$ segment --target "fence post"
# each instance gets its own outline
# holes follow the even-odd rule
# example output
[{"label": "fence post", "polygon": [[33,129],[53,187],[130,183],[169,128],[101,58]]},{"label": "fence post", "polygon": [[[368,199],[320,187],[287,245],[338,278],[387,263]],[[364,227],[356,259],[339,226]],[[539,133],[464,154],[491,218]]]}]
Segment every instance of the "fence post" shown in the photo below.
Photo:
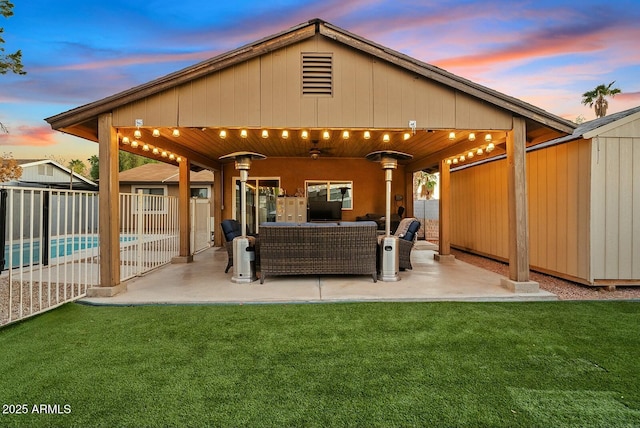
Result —
[{"label": "fence post", "polygon": [[137,210],[136,239],[137,243],[136,248],[136,275],[140,275],[143,270],[142,267],[143,262],[142,258],[143,252],[143,245],[142,241],[144,234],[143,235],[144,221],[144,196],[142,190],[138,190],[137,197]]}]

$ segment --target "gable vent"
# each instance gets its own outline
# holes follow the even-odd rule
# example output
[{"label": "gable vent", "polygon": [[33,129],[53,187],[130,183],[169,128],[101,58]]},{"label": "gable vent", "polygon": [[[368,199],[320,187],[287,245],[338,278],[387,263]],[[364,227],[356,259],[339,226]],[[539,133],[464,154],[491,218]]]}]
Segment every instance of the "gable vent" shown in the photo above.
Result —
[{"label": "gable vent", "polygon": [[312,96],[332,96],[332,53],[302,53],[302,94]]}]

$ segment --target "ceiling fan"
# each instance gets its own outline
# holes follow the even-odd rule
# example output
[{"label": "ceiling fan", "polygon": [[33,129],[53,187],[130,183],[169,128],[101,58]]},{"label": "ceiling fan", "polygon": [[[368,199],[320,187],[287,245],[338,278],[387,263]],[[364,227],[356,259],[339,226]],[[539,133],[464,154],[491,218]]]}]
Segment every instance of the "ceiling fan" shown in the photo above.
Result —
[{"label": "ceiling fan", "polygon": [[328,148],[320,149],[318,146],[318,140],[312,140],[312,145],[310,149],[309,150],[309,154],[311,158],[315,160],[319,158],[321,154],[325,153],[330,149]]}]

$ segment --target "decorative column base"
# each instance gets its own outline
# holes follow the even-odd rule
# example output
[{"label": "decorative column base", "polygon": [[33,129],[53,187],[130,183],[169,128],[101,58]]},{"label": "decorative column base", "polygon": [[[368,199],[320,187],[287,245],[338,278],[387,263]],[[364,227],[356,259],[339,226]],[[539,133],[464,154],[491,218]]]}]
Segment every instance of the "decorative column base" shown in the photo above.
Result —
[{"label": "decorative column base", "polygon": [[511,291],[515,293],[536,293],[540,291],[539,283],[534,281],[524,281],[520,282],[505,278],[501,278],[501,285]]},{"label": "decorative column base", "polygon": [[434,253],[434,260],[435,260],[442,263],[451,263],[455,262],[455,256],[451,254],[447,255],[441,255],[436,253],[435,255]]},{"label": "decorative column base", "polygon": [[120,293],[127,291],[127,285],[124,283],[122,283],[117,285],[108,287],[103,287],[97,286],[88,288],[86,293],[87,297],[112,297]]}]

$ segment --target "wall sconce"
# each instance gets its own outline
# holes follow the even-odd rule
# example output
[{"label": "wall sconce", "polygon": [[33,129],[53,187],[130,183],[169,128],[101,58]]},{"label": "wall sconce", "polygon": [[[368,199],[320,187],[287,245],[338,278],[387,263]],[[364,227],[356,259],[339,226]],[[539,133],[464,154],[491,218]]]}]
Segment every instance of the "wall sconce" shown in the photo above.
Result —
[{"label": "wall sconce", "polygon": [[450,132],[448,138],[451,141],[455,140],[456,136],[455,132]]},{"label": "wall sconce", "polygon": [[492,140],[492,135],[490,134],[486,134],[484,139],[485,139],[486,142],[491,142]]},{"label": "wall sconce", "polygon": [[364,139],[368,140],[369,138],[370,140],[371,136],[370,131],[364,131]]},{"label": "wall sconce", "polygon": [[301,138],[305,140],[308,139],[309,133],[308,135],[308,131],[304,130],[301,133]]},{"label": "wall sconce", "polygon": [[389,134],[384,134],[383,137],[383,142],[387,143],[390,142],[390,138]]},{"label": "wall sconce", "polygon": [[268,130],[264,129],[266,130],[262,130],[262,134],[261,135],[263,139],[269,138],[268,137],[269,135]]},{"label": "wall sconce", "polygon": [[474,132],[470,133],[468,137],[469,141],[475,141],[476,137]]},{"label": "wall sconce", "polygon": [[220,130],[219,135],[221,139],[225,139],[227,135],[227,134],[226,130]]},{"label": "wall sconce", "polygon": [[287,139],[289,137],[289,133],[288,130],[283,130],[282,133],[282,137],[283,139]]},{"label": "wall sconce", "polygon": [[138,129],[137,128],[134,132],[134,137],[137,139],[141,139],[142,135],[141,136],[141,131]]},{"label": "wall sconce", "polygon": [[130,141],[128,137],[123,137],[121,141],[123,145],[129,145],[130,143]]},{"label": "wall sconce", "polygon": [[152,133],[153,137],[157,137],[156,138],[160,136],[160,132],[159,129],[153,129]]},{"label": "wall sconce", "polygon": [[142,148],[143,151],[149,151],[150,149],[148,145],[149,144],[144,144]]},{"label": "wall sconce", "polygon": [[329,131],[324,131],[323,134],[323,138],[324,140],[328,140],[330,138],[330,134]]},{"label": "wall sconce", "polygon": [[344,130],[342,136],[343,140],[344,138],[345,140],[349,138],[349,132],[348,130]]},{"label": "wall sconce", "polygon": [[248,134],[247,135],[247,131],[246,129],[242,129],[240,133],[241,138],[247,138]]},{"label": "wall sconce", "polygon": [[177,129],[173,129],[172,134],[172,136],[177,138],[178,137],[180,136],[180,132],[179,129],[175,128]]}]

